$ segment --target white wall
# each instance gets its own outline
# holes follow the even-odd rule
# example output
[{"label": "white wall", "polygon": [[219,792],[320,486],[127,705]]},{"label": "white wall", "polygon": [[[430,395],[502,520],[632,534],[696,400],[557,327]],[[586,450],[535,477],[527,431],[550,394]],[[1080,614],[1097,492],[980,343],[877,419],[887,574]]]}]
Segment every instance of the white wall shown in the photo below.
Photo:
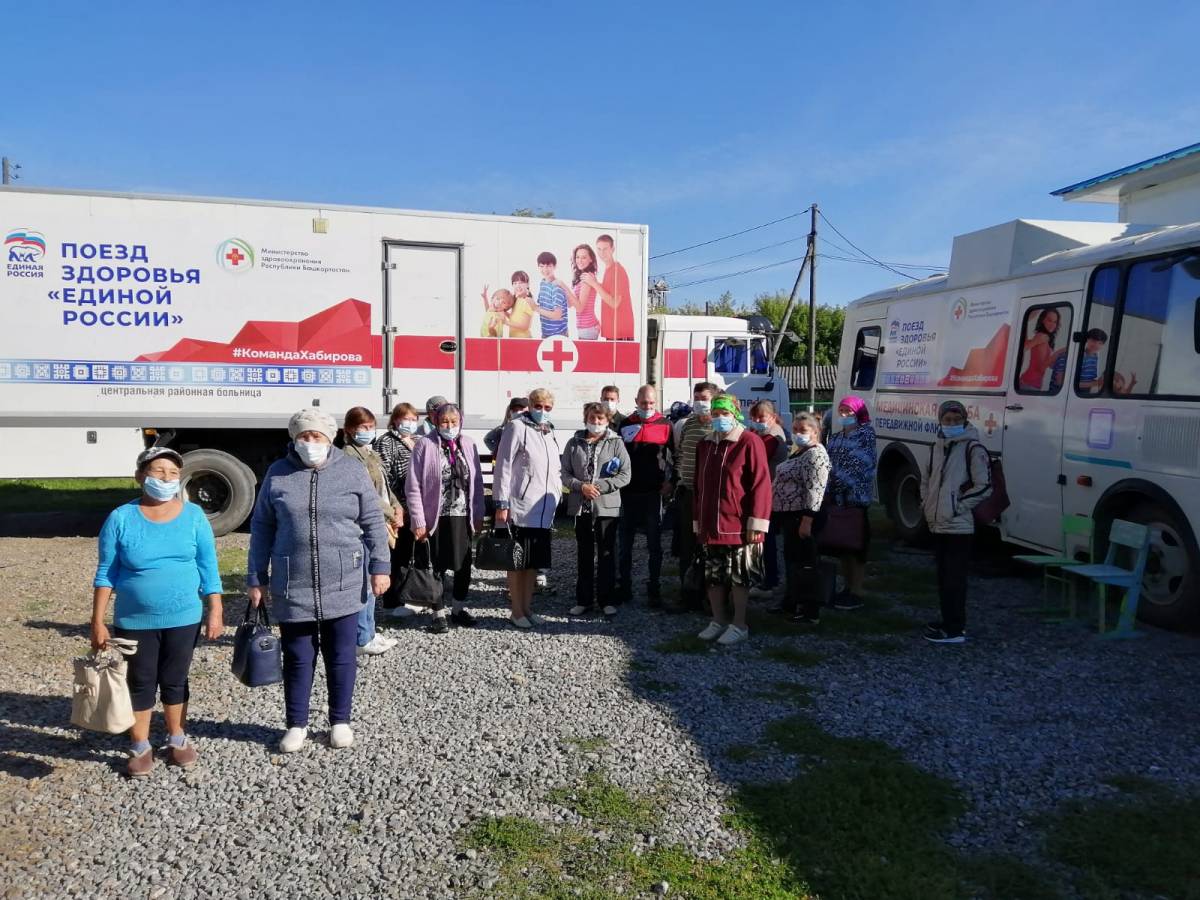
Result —
[{"label": "white wall", "polygon": [[1200,174],[1172,181],[1165,184],[1136,191],[1122,197],[1119,206],[1119,222],[1133,223],[1163,225],[1186,224],[1200,221]]}]

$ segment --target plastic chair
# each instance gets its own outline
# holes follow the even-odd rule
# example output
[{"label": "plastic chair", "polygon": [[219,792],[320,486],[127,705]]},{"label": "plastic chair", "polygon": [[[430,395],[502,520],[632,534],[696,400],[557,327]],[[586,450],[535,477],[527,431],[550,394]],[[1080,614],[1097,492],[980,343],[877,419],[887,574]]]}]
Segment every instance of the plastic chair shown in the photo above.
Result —
[{"label": "plastic chair", "polygon": [[[1089,579],[1097,585],[1098,613],[1098,627],[1101,635],[1110,638],[1139,637],[1142,633],[1135,630],[1136,613],[1149,553],[1151,533],[1147,526],[1118,519],[1111,523],[1108,548],[1104,562],[1100,564],[1068,566],[1063,568],[1063,572]],[[1106,632],[1106,596],[1105,585],[1126,588],[1117,624],[1112,632]],[[1115,565],[1116,554],[1121,547],[1129,548],[1135,555],[1133,568],[1128,569]]]},{"label": "plastic chair", "polygon": [[[1095,563],[1094,546],[1094,523],[1089,517],[1078,514],[1063,515],[1061,524],[1062,552],[1058,554],[1029,554],[1013,556],[1014,560],[1041,567],[1043,571],[1042,600],[1043,606],[1040,612],[1058,612],[1068,607],[1068,589],[1071,580],[1062,571],[1064,567],[1076,565],[1080,562],[1070,554],[1072,537],[1085,537],[1087,545],[1087,564]],[[1048,602],[1048,586],[1051,581],[1059,584],[1060,607],[1049,607]],[[1075,618],[1074,592],[1070,592],[1069,616]]]}]

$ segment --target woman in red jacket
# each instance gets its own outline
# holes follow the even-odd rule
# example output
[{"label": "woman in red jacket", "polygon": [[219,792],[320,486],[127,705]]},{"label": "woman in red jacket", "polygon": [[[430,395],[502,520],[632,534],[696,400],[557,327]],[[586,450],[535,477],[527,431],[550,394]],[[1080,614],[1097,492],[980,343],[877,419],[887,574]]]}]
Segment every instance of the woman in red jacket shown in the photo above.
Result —
[{"label": "woman in red jacket", "polygon": [[[763,542],[769,526],[772,500],[772,487],[764,442],[744,427],[737,399],[722,393],[712,400],[712,434],[700,441],[697,451],[693,529],[705,551],[705,575],[713,619],[698,637],[727,645],[747,639],[746,613],[750,588],[762,582],[763,574]],[[731,596],[734,610],[732,625],[725,622],[725,602]]]}]

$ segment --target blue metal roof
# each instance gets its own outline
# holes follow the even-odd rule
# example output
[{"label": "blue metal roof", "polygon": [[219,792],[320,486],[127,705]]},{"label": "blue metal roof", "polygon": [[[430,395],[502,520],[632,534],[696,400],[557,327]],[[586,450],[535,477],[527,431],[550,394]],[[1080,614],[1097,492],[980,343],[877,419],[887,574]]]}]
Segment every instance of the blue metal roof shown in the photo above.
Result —
[{"label": "blue metal roof", "polygon": [[1084,190],[1124,176],[1146,170],[1155,166],[1200,153],[1200,143],[1196,143],[1083,181],[1051,192],[1051,196],[1062,196]]}]

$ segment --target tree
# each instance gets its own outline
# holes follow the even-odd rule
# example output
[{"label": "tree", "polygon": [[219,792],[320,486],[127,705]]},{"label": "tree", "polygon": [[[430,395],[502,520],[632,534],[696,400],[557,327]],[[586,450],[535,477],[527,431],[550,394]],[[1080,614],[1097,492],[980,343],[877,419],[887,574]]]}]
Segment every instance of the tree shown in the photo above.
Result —
[{"label": "tree", "polygon": [[[780,327],[789,297],[788,293],[779,292],[774,294],[762,294],[755,298],[753,311],[770,319],[774,330],[789,330],[799,337],[799,342],[786,339],[777,359],[778,365],[802,365],[808,362],[808,304],[798,299],[786,326]],[[821,365],[836,365],[839,357],[844,317],[844,309],[821,304],[816,309],[816,364]]]},{"label": "tree", "polygon": [[529,207],[514,209],[510,215],[518,217],[543,218],[555,218],[555,211],[545,211]]}]

